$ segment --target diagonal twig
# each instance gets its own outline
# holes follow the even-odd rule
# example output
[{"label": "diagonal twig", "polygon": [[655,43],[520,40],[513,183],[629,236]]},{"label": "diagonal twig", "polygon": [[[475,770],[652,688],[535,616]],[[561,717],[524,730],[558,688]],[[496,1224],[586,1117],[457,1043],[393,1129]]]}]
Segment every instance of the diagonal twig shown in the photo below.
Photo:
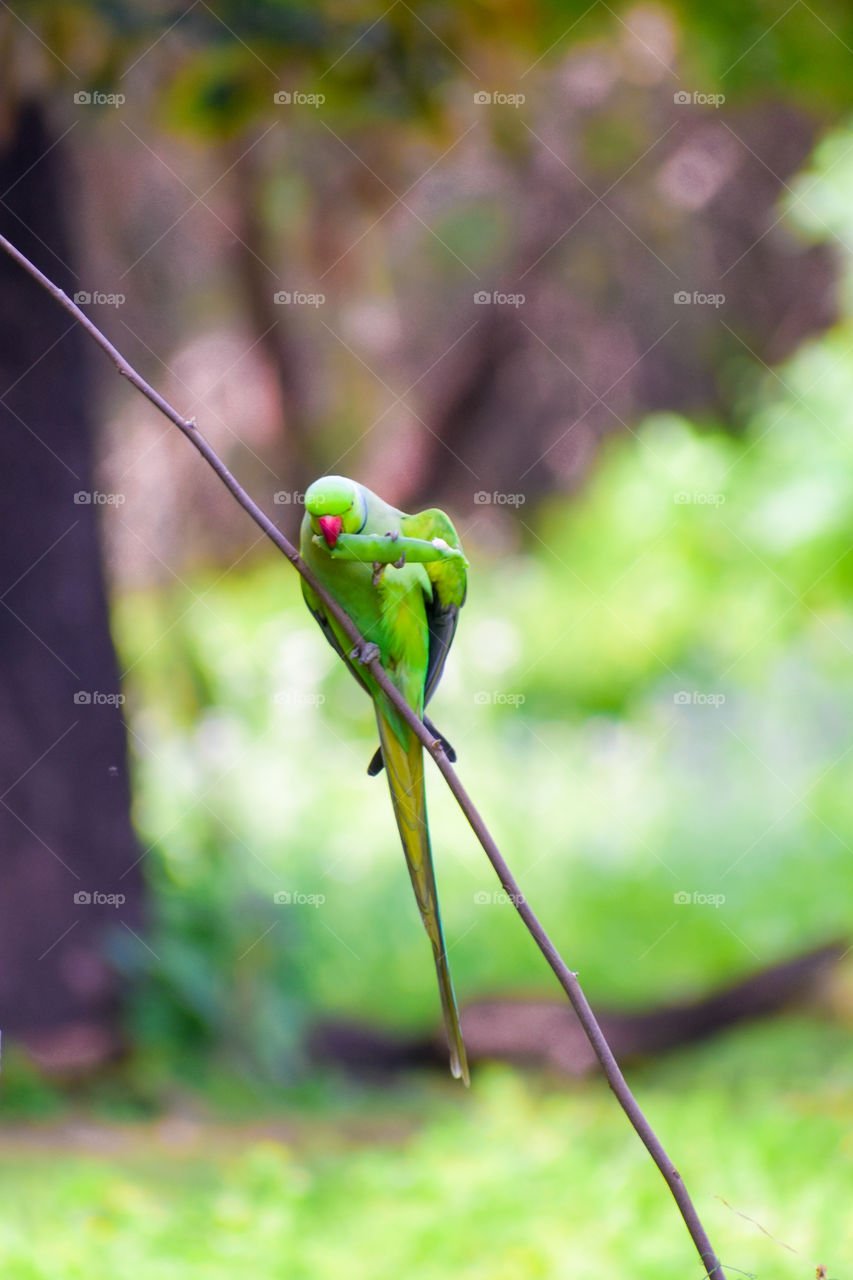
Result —
[{"label": "diagonal twig", "polygon": [[292,544],[258,506],[200,432],[194,419],[184,419],[133,367],[77,305],[6,238],[0,235],[0,246],[66,309],[113,361],[119,372],[186,436],[248,514],[292,564],[344,630],[382,690],[431,755],[494,868],[503,887],[566,994],[599,1061],[611,1090],[656,1164],[670,1190],[701,1259],[707,1280],[725,1280],[724,1272],[685,1185],[631,1091],[579,983],[576,973],[569,969],[526,900],[509,867],[447,757],[441,743],[432,736],[390,680],[377,656],[373,656],[352,620],[313,575]]}]

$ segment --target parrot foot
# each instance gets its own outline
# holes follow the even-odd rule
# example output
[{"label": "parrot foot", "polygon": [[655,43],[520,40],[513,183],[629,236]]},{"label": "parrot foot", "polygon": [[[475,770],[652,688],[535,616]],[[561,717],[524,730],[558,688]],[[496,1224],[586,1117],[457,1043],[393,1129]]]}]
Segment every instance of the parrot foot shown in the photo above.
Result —
[{"label": "parrot foot", "polygon": [[371,581],[373,587],[378,587],[380,583],[383,571],[384,571],[385,565],[380,562],[373,562],[373,572]]},{"label": "parrot foot", "polygon": [[350,655],[351,660],[357,662],[362,665],[367,665],[382,655],[378,645],[372,642],[367,642],[363,645],[353,649]]},{"label": "parrot foot", "polygon": [[[406,562],[406,555],[404,551],[398,560],[391,563],[391,567],[402,569]],[[389,531],[386,535],[392,543],[396,542],[400,536],[399,531],[395,530],[396,531]]]}]

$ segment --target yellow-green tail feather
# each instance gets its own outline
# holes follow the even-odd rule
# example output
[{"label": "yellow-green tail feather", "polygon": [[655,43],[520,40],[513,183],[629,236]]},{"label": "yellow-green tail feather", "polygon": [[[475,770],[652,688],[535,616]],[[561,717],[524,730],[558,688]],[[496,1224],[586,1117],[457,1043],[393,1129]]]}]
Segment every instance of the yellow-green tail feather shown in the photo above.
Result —
[{"label": "yellow-green tail feather", "polygon": [[448,966],[440,917],[427,823],[422,744],[412,732],[408,748],[404,747],[378,708],[377,718],[383,755],[395,816],[421,917],[433,948],[452,1074],[469,1085],[469,1072],[456,1001]]}]

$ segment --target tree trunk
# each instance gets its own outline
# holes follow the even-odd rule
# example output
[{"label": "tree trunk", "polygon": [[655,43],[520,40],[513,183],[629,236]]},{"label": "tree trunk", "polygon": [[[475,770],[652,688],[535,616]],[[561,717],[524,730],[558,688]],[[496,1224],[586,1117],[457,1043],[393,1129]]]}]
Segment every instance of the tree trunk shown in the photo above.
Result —
[{"label": "tree trunk", "polygon": [[[0,1021],[46,1065],[58,1069],[81,1068],[105,1059],[119,1047],[119,981],[107,958],[110,936],[139,930],[143,890],[138,848],[129,818],[130,797],[117,664],[112,647],[98,541],[97,502],[93,502],[93,418],[87,338],[50,297],[5,254],[0,253],[0,472],[6,489],[0,511],[0,844],[3,872],[0,900]],[[61,152],[39,106],[25,105],[0,143],[0,230],[72,295],[80,286],[71,267],[67,215],[72,192],[64,178]]]}]

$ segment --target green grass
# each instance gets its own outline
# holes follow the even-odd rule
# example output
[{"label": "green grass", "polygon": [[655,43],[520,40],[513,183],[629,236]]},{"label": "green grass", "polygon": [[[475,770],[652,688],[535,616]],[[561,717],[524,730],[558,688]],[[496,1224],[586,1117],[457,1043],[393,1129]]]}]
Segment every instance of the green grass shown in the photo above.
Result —
[{"label": "green grass", "polygon": [[[400,1277],[506,1280],[688,1277],[702,1274],[668,1191],[607,1090],[598,1080],[566,1086],[493,1068],[478,1071],[470,1094],[443,1080],[417,1080],[401,1089],[358,1092],[324,1084],[249,1118],[222,1120],[202,1098],[184,1099],[165,1119],[119,1124],[80,1116],[11,1131],[0,1157],[0,1250],[6,1274],[18,1280],[231,1280],[236,1275],[254,1280],[396,1280]],[[678,1165],[731,1276],[747,1273],[763,1280],[805,1280],[822,1261],[830,1277],[847,1277],[853,1252],[853,1044],[839,1030],[808,1019],[791,1018],[734,1032],[716,1042],[630,1072],[639,1098]]]}]

